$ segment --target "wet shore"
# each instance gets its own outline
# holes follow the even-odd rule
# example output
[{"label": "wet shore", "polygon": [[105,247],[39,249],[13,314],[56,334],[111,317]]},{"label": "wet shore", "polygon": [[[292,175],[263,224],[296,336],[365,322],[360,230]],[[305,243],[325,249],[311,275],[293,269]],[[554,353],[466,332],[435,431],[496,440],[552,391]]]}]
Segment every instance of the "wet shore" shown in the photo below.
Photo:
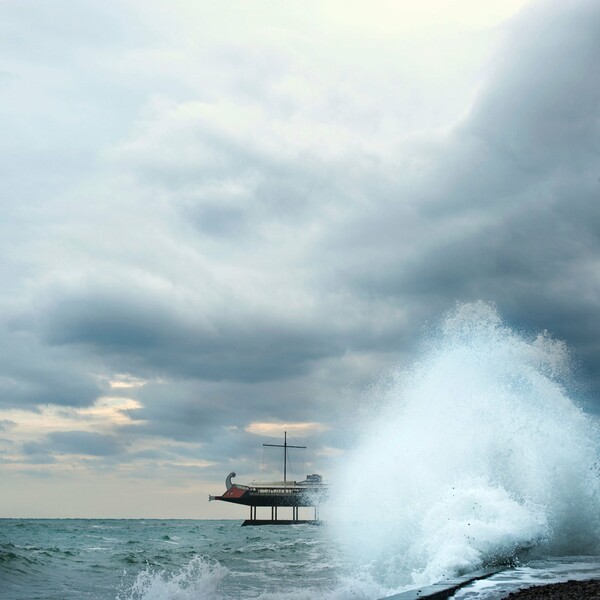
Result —
[{"label": "wet shore", "polygon": [[593,580],[577,581],[571,580],[566,582],[537,586],[533,586],[505,596],[505,600],[569,600],[592,599],[596,598],[600,600],[600,578]]}]

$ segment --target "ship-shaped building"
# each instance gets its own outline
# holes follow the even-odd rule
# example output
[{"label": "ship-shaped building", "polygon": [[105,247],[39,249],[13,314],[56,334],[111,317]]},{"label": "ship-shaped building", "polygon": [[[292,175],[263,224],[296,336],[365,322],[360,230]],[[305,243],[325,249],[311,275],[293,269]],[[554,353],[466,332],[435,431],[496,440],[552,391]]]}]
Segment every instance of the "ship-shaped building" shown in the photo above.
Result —
[{"label": "ship-shaped building", "polygon": [[[287,453],[289,448],[305,448],[305,446],[291,445],[287,443],[287,432],[284,432],[284,444],[263,444],[263,446],[280,447],[284,452],[284,469],[282,481],[258,483],[243,485],[231,482],[237,473],[230,473],[226,479],[226,490],[221,496],[209,496],[209,501],[216,500],[250,506],[250,519],[244,521],[242,525],[251,525],[313,523],[318,523],[318,507],[327,497],[327,485],[323,483],[321,475],[315,474],[308,475],[304,481],[287,481]],[[299,520],[299,507],[314,507],[314,519],[306,520]],[[257,519],[257,507],[271,507],[271,519]],[[292,519],[278,519],[278,507],[292,507]]]}]

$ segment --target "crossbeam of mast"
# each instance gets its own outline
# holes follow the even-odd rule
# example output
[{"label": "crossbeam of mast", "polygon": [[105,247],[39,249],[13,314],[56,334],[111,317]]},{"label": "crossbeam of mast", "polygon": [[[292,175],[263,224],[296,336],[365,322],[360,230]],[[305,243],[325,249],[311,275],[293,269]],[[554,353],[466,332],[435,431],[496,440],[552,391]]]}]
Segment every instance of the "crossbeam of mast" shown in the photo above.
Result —
[{"label": "crossbeam of mast", "polygon": [[263,444],[263,446],[284,448],[284,484],[287,480],[287,448],[301,448],[306,449],[306,446],[300,446],[287,444],[287,431],[284,431],[284,445],[278,444]]}]

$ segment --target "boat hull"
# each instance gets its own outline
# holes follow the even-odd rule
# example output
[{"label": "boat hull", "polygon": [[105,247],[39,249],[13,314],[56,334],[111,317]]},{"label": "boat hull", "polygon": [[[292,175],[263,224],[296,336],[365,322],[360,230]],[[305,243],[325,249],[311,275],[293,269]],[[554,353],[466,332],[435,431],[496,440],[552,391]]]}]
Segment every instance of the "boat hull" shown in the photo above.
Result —
[{"label": "boat hull", "polygon": [[310,507],[319,504],[324,500],[326,491],[325,486],[316,486],[277,488],[242,487],[234,484],[221,496],[215,497],[215,500],[219,500],[236,504],[257,507]]}]

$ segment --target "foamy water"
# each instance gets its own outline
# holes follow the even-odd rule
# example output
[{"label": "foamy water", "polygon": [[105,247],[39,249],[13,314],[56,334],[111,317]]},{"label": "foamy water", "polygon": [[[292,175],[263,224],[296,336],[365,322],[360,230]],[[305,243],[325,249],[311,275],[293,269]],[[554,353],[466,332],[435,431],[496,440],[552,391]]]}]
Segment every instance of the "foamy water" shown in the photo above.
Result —
[{"label": "foamy water", "polygon": [[545,334],[524,335],[504,325],[494,307],[480,302],[457,307],[433,336],[420,361],[409,370],[397,373],[385,390],[385,402],[373,402],[377,415],[365,423],[364,432],[351,455],[345,457],[337,486],[336,509],[331,511],[335,535],[354,562],[368,569],[375,579],[389,588],[426,584],[489,564],[505,564],[519,557],[598,553],[600,536],[599,518],[598,435],[592,422],[568,395],[568,354],[564,345]]}]

